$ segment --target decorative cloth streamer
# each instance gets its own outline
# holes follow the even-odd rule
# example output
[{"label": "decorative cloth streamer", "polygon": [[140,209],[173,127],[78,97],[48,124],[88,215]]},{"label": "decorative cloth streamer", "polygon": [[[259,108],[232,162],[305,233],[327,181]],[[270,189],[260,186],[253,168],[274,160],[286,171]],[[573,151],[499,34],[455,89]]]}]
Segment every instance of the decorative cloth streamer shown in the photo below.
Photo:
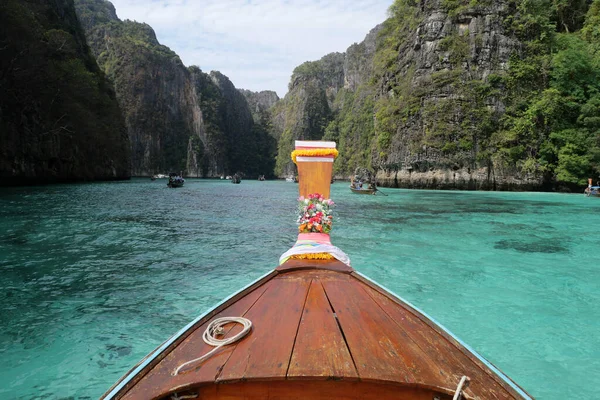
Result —
[{"label": "decorative cloth streamer", "polygon": [[302,233],[298,235],[298,239],[292,248],[283,254],[279,259],[280,265],[286,262],[291,257],[295,255],[326,253],[331,255],[336,259],[350,267],[350,259],[344,252],[337,247],[332,245],[328,234],[316,233]]}]

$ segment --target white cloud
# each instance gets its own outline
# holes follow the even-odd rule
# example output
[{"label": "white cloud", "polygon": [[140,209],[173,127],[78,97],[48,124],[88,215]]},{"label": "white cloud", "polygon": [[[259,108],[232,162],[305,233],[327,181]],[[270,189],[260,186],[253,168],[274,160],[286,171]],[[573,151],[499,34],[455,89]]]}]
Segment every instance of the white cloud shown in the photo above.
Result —
[{"label": "white cloud", "polygon": [[353,43],[362,41],[367,33],[376,25],[385,19],[387,10],[394,0],[171,0],[110,0],[115,6],[119,18],[145,22],[154,28],[159,42],[169,47],[178,54],[186,65],[198,65],[203,71],[218,70],[228,76],[237,87],[256,91],[265,90],[275,90],[281,98],[286,92],[289,79],[294,68],[304,62],[318,59],[334,51],[343,52]]}]

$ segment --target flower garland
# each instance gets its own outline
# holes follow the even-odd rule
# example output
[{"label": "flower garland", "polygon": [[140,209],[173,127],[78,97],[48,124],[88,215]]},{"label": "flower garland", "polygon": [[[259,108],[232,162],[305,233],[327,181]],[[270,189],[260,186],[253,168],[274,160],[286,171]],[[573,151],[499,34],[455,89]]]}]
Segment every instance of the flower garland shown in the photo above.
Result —
[{"label": "flower garland", "polygon": [[292,151],[291,156],[294,163],[297,163],[297,157],[318,157],[333,156],[335,160],[339,153],[337,149],[333,148],[320,148],[318,149],[299,149]]},{"label": "flower garland", "polygon": [[330,199],[326,199],[321,195],[317,193],[311,194],[306,198],[302,196],[298,198],[298,210],[299,216],[297,222],[299,225],[299,233],[324,233],[328,234],[332,228],[332,209],[335,203]]},{"label": "flower garland", "polygon": [[306,198],[302,196],[298,198],[298,218],[299,232],[298,239],[292,248],[283,254],[280,258],[280,265],[284,264],[287,260],[302,260],[325,261],[338,260],[346,265],[350,265],[350,261],[347,255],[338,248],[332,245],[329,239],[329,233],[332,228],[332,209],[335,204],[331,199],[326,199],[318,193],[314,193],[307,196]]},{"label": "flower garland", "polygon": [[331,255],[332,254],[326,253],[312,253],[308,254],[302,254],[290,256],[290,259],[307,260],[305,259],[312,260],[331,260],[336,258]]}]

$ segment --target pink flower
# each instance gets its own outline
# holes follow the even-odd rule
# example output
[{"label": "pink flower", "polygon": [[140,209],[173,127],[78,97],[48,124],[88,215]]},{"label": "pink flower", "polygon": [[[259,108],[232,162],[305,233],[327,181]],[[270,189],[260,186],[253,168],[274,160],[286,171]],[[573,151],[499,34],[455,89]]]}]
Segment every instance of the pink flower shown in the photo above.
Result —
[{"label": "pink flower", "polygon": [[313,193],[306,196],[307,197],[301,196],[297,200],[301,203],[299,208],[300,214],[298,222],[303,232],[321,232],[328,233],[331,231],[332,219],[330,208],[335,204],[331,199],[325,199],[320,193]]}]

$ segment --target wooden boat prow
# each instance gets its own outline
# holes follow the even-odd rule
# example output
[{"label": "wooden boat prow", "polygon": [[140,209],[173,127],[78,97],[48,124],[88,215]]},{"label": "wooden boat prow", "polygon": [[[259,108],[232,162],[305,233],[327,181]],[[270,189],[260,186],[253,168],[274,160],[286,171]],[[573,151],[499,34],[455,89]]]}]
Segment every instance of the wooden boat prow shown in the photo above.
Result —
[{"label": "wooden boat prow", "polygon": [[[108,399],[184,399],[385,399],[444,400],[453,398],[463,377],[469,377],[469,384],[458,391],[464,399],[531,399],[529,395],[488,362],[414,306],[375,283],[346,264],[336,260],[304,260],[290,259],[193,321],[143,360],[102,397]],[[253,323],[250,333],[235,343],[221,348],[204,361],[187,366],[174,375],[174,371],[187,362],[208,353],[213,347],[205,343],[202,337],[209,323],[220,317],[245,317]],[[231,337],[241,331],[241,325],[232,323],[226,326],[224,337]],[[326,172],[321,178],[328,181]]]},{"label": "wooden boat prow", "polygon": [[[403,300],[386,291],[351,268],[337,261],[310,261],[290,260],[217,306],[170,340],[162,351],[158,351],[139,366],[132,379],[115,388],[116,396],[110,394],[105,398],[134,399],[170,399],[172,395],[197,395],[202,399],[322,398],[367,399],[395,398],[416,399],[451,399],[462,376],[468,376],[471,382],[462,395],[467,399],[526,399],[530,397],[487,362],[465,347],[450,334]],[[206,353],[213,348],[202,341],[202,334],[211,320],[224,316],[242,316],[252,321],[252,332],[239,342],[223,348],[207,360],[173,376],[173,371],[181,364]],[[225,336],[232,336],[242,328],[232,323],[232,328]]]}]

